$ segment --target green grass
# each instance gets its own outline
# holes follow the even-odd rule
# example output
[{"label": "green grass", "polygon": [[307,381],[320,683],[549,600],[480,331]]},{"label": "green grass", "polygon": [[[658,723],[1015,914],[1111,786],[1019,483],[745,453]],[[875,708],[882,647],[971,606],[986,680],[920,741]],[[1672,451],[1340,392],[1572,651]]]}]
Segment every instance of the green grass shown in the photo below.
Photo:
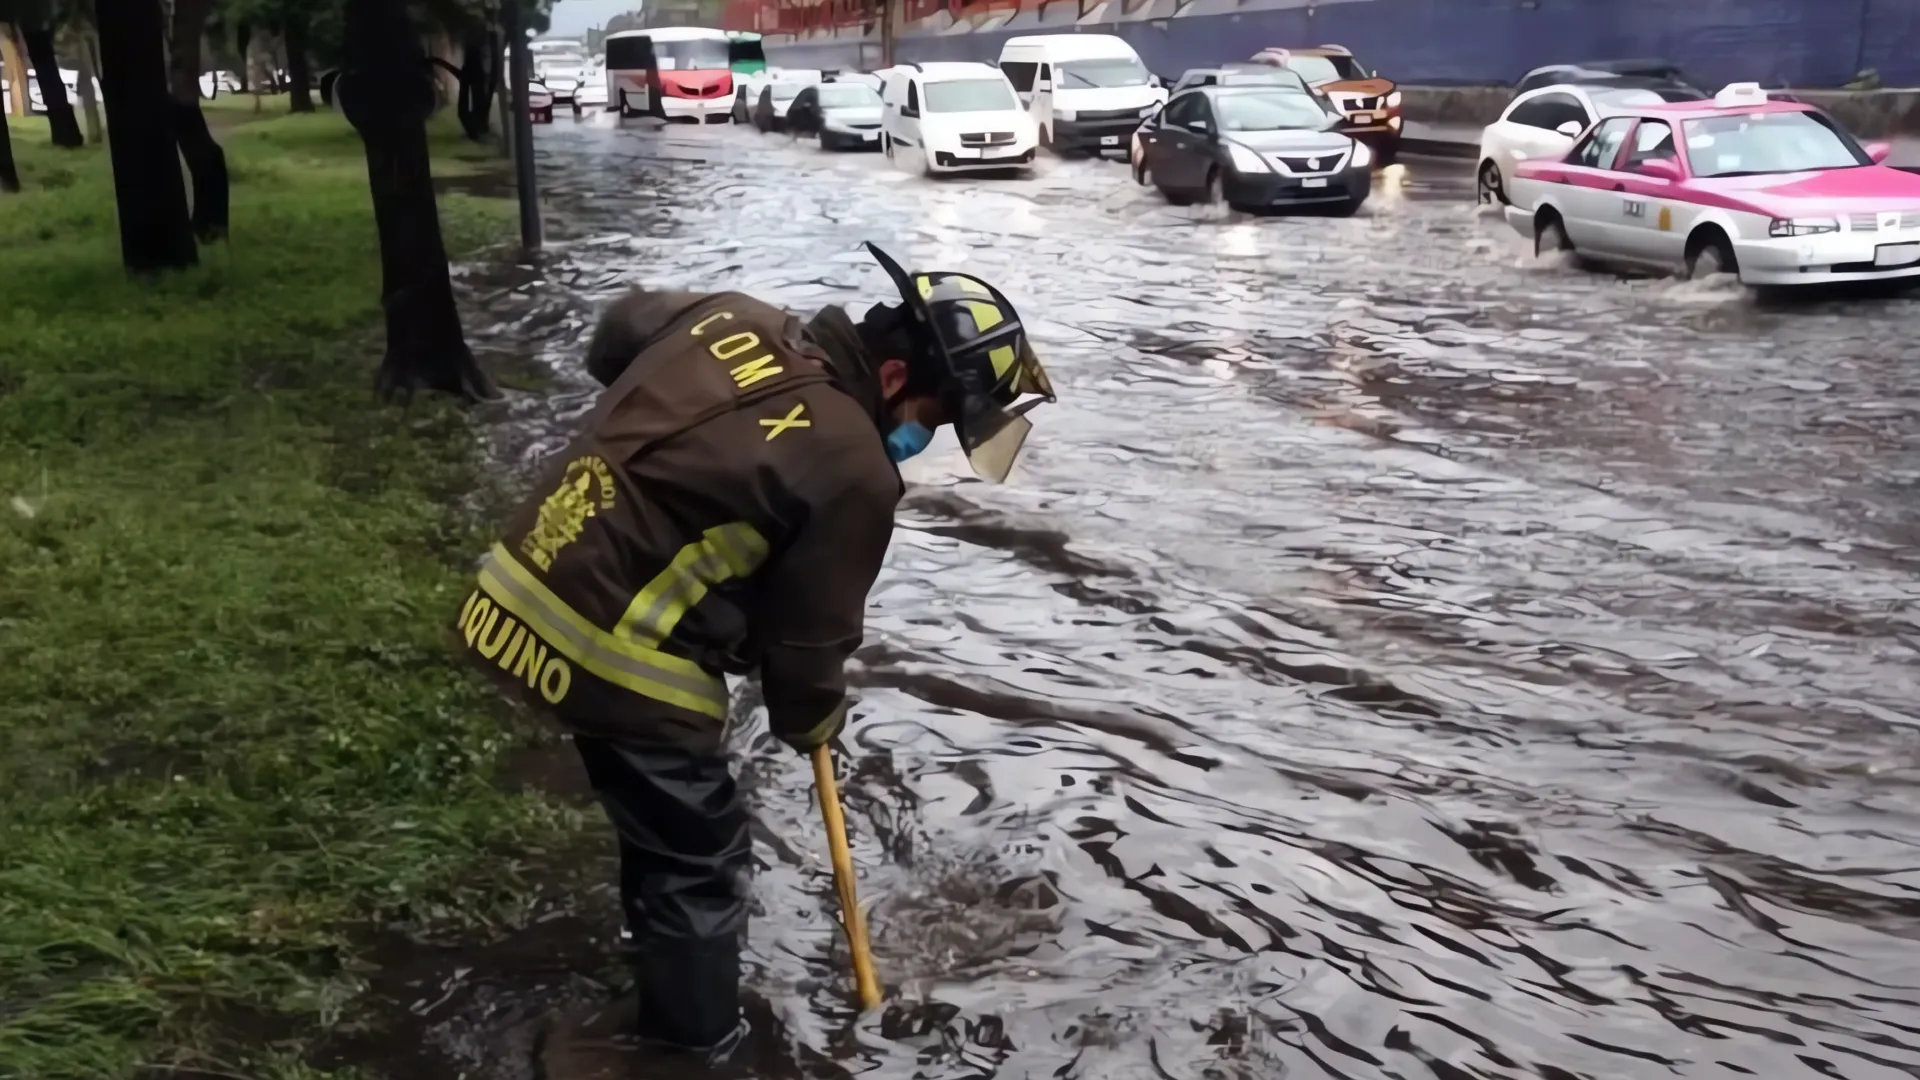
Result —
[{"label": "green grass", "polygon": [[[40,122],[11,121],[26,192],[0,198],[0,719],[0,1079],[61,1080],[133,1076],[143,1063],[199,1066],[242,1077],[304,1077],[303,1037],[347,1014],[359,983],[352,932],[369,921],[458,922],[501,918],[525,897],[511,858],[575,827],[573,815],[536,796],[505,794],[492,779],[516,736],[492,696],[445,644],[480,536],[453,503],[479,483],[476,444],[463,414],[443,402],[379,407],[369,393],[377,349],[379,262],[360,145],[341,119],[325,113],[250,122],[223,133],[233,176],[231,242],[202,251],[202,268],[142,285],[122,274],[105,148],[54,151]],[[507,235],[511,205],[451,195],[440,202],[451,250],[469,251]],[[470,169],[488,164],[436,120],[435,156]]]}]

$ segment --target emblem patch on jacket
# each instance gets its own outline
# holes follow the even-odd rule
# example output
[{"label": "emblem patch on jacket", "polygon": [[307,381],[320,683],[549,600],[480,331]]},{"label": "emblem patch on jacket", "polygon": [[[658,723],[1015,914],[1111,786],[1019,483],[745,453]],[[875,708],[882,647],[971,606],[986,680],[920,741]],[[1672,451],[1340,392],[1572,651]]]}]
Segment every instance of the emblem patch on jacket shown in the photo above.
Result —
[{"label": "emblem patch on jacket", "polygon": [[540,504],[535,525],[520,545],[520,552],[542,571],[549,570],[557,553],[578,538],[589,518],[614,506],[616,489],[610,465],[597,455],[587,455],[568,463],[558,488]]}]

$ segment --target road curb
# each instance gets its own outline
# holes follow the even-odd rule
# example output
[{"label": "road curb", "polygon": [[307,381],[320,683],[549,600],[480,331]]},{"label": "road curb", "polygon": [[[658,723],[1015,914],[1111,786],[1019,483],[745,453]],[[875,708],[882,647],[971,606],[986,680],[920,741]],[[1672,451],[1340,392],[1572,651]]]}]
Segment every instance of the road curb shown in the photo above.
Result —
[{"label": "road curb", "polygon": [[1462,161],[1471,161],[1479,150],[1474,144],[1451,140],[1403,136],[1399,148],[1401,154],[1414,156]]}]

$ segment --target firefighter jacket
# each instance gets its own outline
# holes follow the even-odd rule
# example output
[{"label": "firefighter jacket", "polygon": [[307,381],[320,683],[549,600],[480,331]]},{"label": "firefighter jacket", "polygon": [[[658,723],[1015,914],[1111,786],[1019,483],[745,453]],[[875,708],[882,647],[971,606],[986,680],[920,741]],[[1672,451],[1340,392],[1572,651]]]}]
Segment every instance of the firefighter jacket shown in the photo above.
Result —
[{"label": "firefighter jacket", "polygon": [[[578,733],[643,740],[704,753],[720,751],[729,709],[723,674],[759,673],[774,734],[803,749],[831,737],[845,717],[845,662],[862,640],[866,596],[882,564],[903,484],[883,445],[878,387],[856,329],[842,310],[830,307],[808,324],[744,295],[668,293],[630,297],[617,332],[598,331],[588,363],[607,386],[574,443],[555,459],[484,559],[457,624],[465,646],[483,666]],[[623,371],[609,350],[633,357]]]}]

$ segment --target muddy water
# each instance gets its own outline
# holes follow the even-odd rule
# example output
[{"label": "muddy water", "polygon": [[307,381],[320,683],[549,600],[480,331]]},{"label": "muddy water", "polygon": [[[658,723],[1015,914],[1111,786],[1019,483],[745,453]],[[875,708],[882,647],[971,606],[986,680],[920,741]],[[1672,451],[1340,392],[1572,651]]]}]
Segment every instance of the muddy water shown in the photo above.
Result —
[{"label": "muddy water", "polygon": [[[1529,260],[1501,224],[1467,208],[1465,178],[1412,166],[1384,173],[1362,217],[1255,220],[1166,208],[1111,163],[1060,164],[1034,180],[927,182],[868,156],[830,156],[746,131],[565,123],[540,133],[552,252],[537,266],[476,269],[466,280],[481,351],[554,366],[559,391],[510,400],[497,451],[515,463],[555,450],[589,397],[575,366],[590,310],[629,282],[748,290],[798,310],[884,298],[885,282],[856,246],[873,238],[913,265],[972,270],[1019,302],[1061,389],[1015,482],[998,490],[967,480],[949,441],[914,463],[888,567],[873,595],[846,793],[889,1009],[862,1019],[850,1008],[822,836],[804,764],[770,743],[743,693],[740,745],[760,824],[750,983],[761,1001],[755,1075],[919,1078],[1624,1077],[1897,1077],[1920,1071],[1920,532],[1916,301],[1761,305],[1723,285],[1603,277]],[[634,1064],[609,1051],[596,1066],[542,1065],[550,1075],[617,1075]],[[527,1075],[520,1041],[479,1058],[500,1075]]]}]

